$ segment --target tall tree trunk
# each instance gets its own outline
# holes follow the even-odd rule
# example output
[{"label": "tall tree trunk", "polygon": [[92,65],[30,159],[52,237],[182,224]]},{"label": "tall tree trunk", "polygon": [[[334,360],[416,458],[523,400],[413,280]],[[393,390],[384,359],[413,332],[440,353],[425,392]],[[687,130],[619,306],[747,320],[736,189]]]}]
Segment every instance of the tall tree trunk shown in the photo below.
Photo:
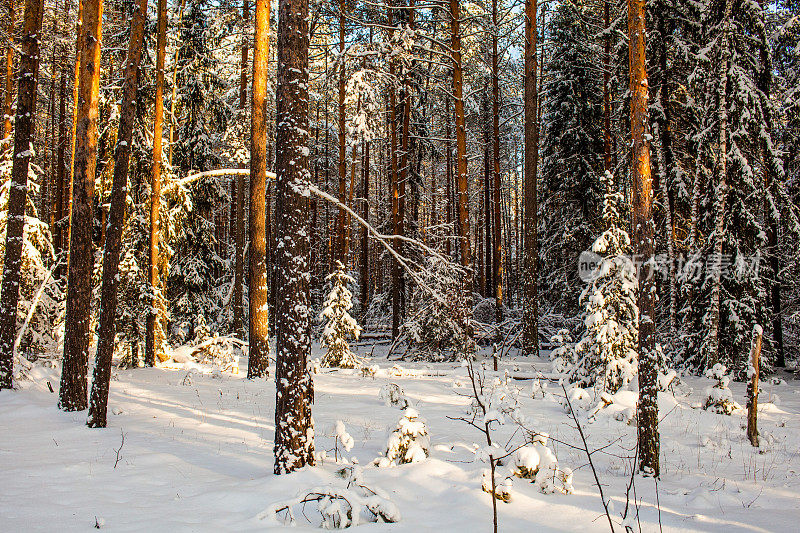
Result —
[{"label": "tall tree trunk", "polygon": [[538,237],[537,230],[538,218],[537,214],[538,208],[537,188],[538,184],[538,147],[539,141],[537,71],[537,18],[538,5],[537,0],[526,0],[525,80],[524,86],[525,106],[524,110],[525,118],[524,204],[524,263],[523,282],[524,286],[523,311],[523,350],[526,355],[538,356],[539,351],[538,334]]},{"label": "tall tree trunk", "polygon": [[[498,63],[499,59],[498,50],[498,33],[497,0],[492,0],[493,33],[492,38],[492,75],[493,159],[493,176],[494,180],[493,189],[493,211],[494,227],[493,238],[494,242],[493,251],[493,272],[494,292],[496,308],[496,320],[499,325],[503,320],[503,256],[502,231],[500,155],[500,129],[499,124],[500,102],[499,77]],[[497,329],[498,337],[502,334],[501,329]]]},{"label": "tall tree trunk", "polygon": [[277,125],[276,160],[278,208],[278,241],[282,245],[277,251],[277,285],[280,289],[276,304],[277,347],[276,352],[275,473],[284,474],[314,463],[313,450],[313,421],[311,415],[311,405],[313,401],[313,383],[308,366],[310,351],[309,270],[308,255],[309,249],[308,138],[308,51],[309,45],[308,0],[280,0],[278,40]]},{"label": "tall tree trunk", "polygon": [[451,45],[453,66],[452,81],[455,107],[456,143],[457,183],[458,195],[458,219],[460,243],[460,254],[461,264],[466,271],[466,278],[463,284],[463,291],[465,295],[465,309],[459,311],[463,313],[463,329],[468,338],[472,338],[472,292],[474,274],[471,269],[470,223],[469,214],[469,186],[467,168],[465,117],[463,95],[462,61],[461,48],[459,0],[450,0],[451,30]]},{"label": "tall tree trunk", "polygon": [[[400,201],[401,195],[397,151],[397,112],[396,92],[393,83],[389,89],[389,126],[390,130],[389,145],[391,164],[392,226],[394,235],[401,235],[402,220],[400,214]],[[398,338],[401,318],[401,302],[403,270],[397,261],[392,261],[392,338]],[[394,32],[393,19],[393,0],[389,0],[387,7],[387,16],[390,41],[393,37]],[[399,238],[394,238],[392,245],[396,250],[402,246]],[[395,76],[395,64],[390,62],[390,79]]]},{"label": "tall tree trunk", "polygon": [[90,400],[89,413],[87,424],[91,427],[106,427],[109,387],[116,332],[115,324],[117,304],[118,269],[125,218],[129,163],[136,110],[136,96],[138,84],[138,73],[142,51],[144,30],[148,0],[140,0],[132,16],[129,44],[123,84],[123,99],[120,111],[119,126],[114,158],[115,163],[110,200],[109,218],[103,256],[102,284],[98,331],[98,342]]},{"label": "tall tree trunk", "polygon": [[153,155],[150,196],[150,208],[149,271],[150,309],[147,316],[145,339],[145,366],[154,366],[156,357],[158,337],[157,332],[159,328],[158,315],[159,295],[161,291],[159,279],[159,249],[161,181],[163,152],[162,148],[164,107],[163,102],[165,54],[166,50],[167,0],[158,0],[157,52],[156,67],[156,85],[154,119]]},{"label": "tall tree trunk", "polygon": [[42,0],[26,0],[23,22],[22,47],[18,85],[17,113],[14,124],[15,128],[11,182],[8,204],[5,252],[2,283],[0,290],[0,389],[12,387],[13,355],[22,263],[22,254],[26,200],[28,187],[28,173],[32,155],[30,147],[34,140],[41,29],[44,8]]},{"label": "tall tree trunk", "polygon": [[652,263],[654,252],[653,236],[654,228],[652,213],[652,183],[648,127],[648,92],[646,63],[645,18],[644,0],[628,0],[629,63],[631,103],[630,116],[632,145],[631,158],[631,180],[633,191],[633,239],[634,253],[644,261],[638,272],[639,284],[638,300],[639,312],[639,378],[640,388],[638,410],[639,467],[641,472],[659,477],[659,443],[657,393],[658,361],[654,346],[654,315],[655,287]]},{"label": "tall tree trunk", "polygon": [[[234,335],[243,336],[243,293],[244,259],[245,240],[244,235],[244,174],[236,174],[236,188],[239,193],[235,197],[236,224],[235,229],[235,260],[233,306],[233,322],[232,329]],[[248,52],[249,46],[247,32],[247,25],[249,21],[249,0],[243,0],[242,21],[243,21],[241,55],[239,98],[239,108],[243,114],[246,105],[247,93],[247,78]]]},{"label": "tall tree trunk", "polygon": [[[8,16],[7,29],[8,41],[6,45],[6,63],[5,82],[3,132],[3,140],[10,139],[12,129],[11,118],[13,93],[14,71],[13,67],[14,47],[15,15],[15,11],[14,0],[9,0],[8,7]],[[4,150],[8,149],[10,145],[6,144]]]},{"label": "tall tree trunk", "polygon": [[[346,21],[345,17],[346,5],[345,0],[339,0],[339,68],[338,91],[338,132],[339,154],[338,166],[339,184],[339,202],[346,203],[346,139],[345,106],[346,61],[344,55]],[[346,244],[346,211],[339,207],[337,219],[336,244],[336,259],[346,264],[345,248]]]},{"label": "tall tree trunk", "polygon": [[[485,85],[482,97],[482,108],[481,112],[483,125],[484,164],[483,197],[483,216],[479,216],[478,225],[483,227],[482,233],[478,227],[478,265],[480,294],[484,297],[493,297],[493,264],[492,241],[493,235],[492,228],[494,223],[492,205],[493,165],[491,161],[491,142],[489,122],[490,118],[487,88]],[[483,232],[483,239],[480,239]],[[480,247],[483,242],[484,246]]]},{"label": "tall tree trunk", "polygon": [[251,115],[251,153],[249,231],[250,248],[249,257],[249,340],[248,379],[264,377],[268,374],[269,354],[269,299],[267,257],[267,241],[266,222],[267,216],[266,193],[267,181],[266,177],[267,167],[266,149],[267,137],[265,114],[266,106],[269,48],[270,0],[256,0],[255,11],[255,28],[253,61]]},{"label": "tall tree trunk", "polygon": [[[368,231],[366,227],[361,227],[361,234],[361,303],[362,313],[366,314],[370,293],[369,289],[370,287],[369,236]],[[362,187],[362,217],[368,224],[370,211],[369,198],[370,156],[370,142],[366,140],[363,144]]]},{"label": "tall tree trunk", "polygon": [[[177,123],[175,116],[177,97],[177,86],[178,56],[180,47],[176,47],[173,59],[173,64],[171,84],[172,86],[170,104],[168,143],[168,163],[172,168],[174,147],[174,134]],[[178,14],[177,25],[178,29],[182,27],[182,23],[186,0],[181,0]],[[232,188],[235,188],[235,182],[232,181]],[[233,210],[230,211],[233,215]]]},{"label": "tall tree trunk", "polygon": [[103,0],[85,0],[84,5],[81,45],[79,92],[79,107],[77,115],[70,243],[69,275],[66,301],[67,315],[65,325],[63,362],[59,396],[59,407],[67,411],[84,410],[87,406],[87,389],[88,355],[90,339],[91,279],[94,266],[92,244],[93,203],[97,150],[99,90]]},{"label": "tall tree trunk", "polygon": [[445,166],[446,220],[448,231],[446,235],[446,252],[448,259],[452,259],[452,237],[451,233],[453,230],[453,215],[452,188],[453,178],[452,174],[451,123],[452,117],[450,109],[450,98],[445,95]]},{"label": "tall tree trunk", "polygon": [[613,172],[612,167],[611,117],[610,88],[611,61],[610,8],[610,4],[611,0],[603,0],[603,29],[605,32],[603,39],[604,43],[603,60],[603,109],[604,165],[604,170],[609,173]]}]

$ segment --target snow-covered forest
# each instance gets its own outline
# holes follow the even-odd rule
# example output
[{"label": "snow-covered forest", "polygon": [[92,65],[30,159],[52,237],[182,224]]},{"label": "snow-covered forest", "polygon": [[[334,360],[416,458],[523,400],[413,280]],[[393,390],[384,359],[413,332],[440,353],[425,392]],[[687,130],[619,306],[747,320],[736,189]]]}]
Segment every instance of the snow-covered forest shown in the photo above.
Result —
[{"label": "snow-covered forest", "polygon": [[65,530],[162,531],[279,530],[285,527],[411,531],[792,531],[800,518],[800,17],[799,0],[152,0],[5,0],[0,8],[2,119],[0,154],[0,530],[9,531]]}]

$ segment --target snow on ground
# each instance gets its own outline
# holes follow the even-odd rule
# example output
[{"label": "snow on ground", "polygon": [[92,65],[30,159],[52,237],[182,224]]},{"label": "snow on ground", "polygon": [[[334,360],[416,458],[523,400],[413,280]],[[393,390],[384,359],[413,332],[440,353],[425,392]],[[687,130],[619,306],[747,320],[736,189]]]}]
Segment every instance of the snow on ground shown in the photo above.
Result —
[{"label": "snow on ground", "polygon": [[[56,408],[56,395],[48,390],[47,381],[57,388],[58,372],[37,367],[34,381],[21,383],[18,391],[0,391],[0,522],[2,531],[87,531],[97,524],[110,531],[258,531],[284,529],[257,516],[269,506],[316,486],[345,486],[332,459],[336,420],[342,420],[356,444],[346,455],[364,467],[364,482],[385,492],[403,516],[399,523],[359,526],[365,531],[491,531],[491,499],[481,489],[482,470],[488,465],[475,460],[474,449],[485,444],[481,433],[461,421],[448,418],[464,415],[469,404],[466,370],[459,365],[400,362],[407,375],[392,376],[388,371],[394,363],[378,357],[384,347],[377,347],[372,362],[383,369],[374,379],[353,371],[325,371],[315,376],[316,448],[331,450],[325,463],[287,476],[273,476],[274,384],[269,381],[248,382],[242,374],[212,373],[189,363],[154,369],[123,370],[112,383],[108,429],[87,429],[84,413],[63,413]],[[765,383],[759,419],[764,445],[757,451],[745,440],[744,415],[722,416],[697,409],[711,380],[691,377],[661,401],[662,473],[657,489],[652,479],[635,478],[641,531],[674,531],[797,531],[800,508],[800,386],[796,381],[778,384]],[[568,414],[554,397],[531,399],[532,380],[510,379],[511,386],[520,388],[521,409],[533,429],[548,433],[561,466],[574,469],[574,494],[542,494],[526,480],[514,479],[512,503],[498,502],[500,531],[605,531],[609,529],[584,451],[568,447],[581,441]],[[592,455],[619,530],[636,437],[635,428],[624,421],[625,405],[614,406],[590,422],[586,410],[580,417],[591,448],[608,447]],[[402,412],[379,399],[380,388],[391,382],[400,385],[409,401],[426,420],[431,438],[431,457],[422,462],[390,468],[373,467]],[[501,371],[524,378],[549,367],[545,361],[520,358],[501,362]],[[496,433],[498,443],[522,444],[522,436],[510,422]],[[744,384],[732,384],[735,400],[744,405]],[[561,388],[550,382],[548,391],[558,397]],[[298,515],[300,530],[313,530]],[[372,347],[360,347],[361,355],[370,353]]]}]

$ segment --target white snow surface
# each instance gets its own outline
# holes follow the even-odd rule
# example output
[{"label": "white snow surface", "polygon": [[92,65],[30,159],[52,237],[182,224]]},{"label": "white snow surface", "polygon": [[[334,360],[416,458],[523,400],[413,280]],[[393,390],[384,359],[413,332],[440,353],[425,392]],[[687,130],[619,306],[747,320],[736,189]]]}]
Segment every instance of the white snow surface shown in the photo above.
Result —
[{"label": "white snow surface", "polygon": [[[160,368],[121,370],[111,384],[108,429],[88,429],[85,412],[65,413],[56,408],[57,396],[47,389],[48,380],[57,391],[58,370],[34,367],[32,381],[19,382],[17,390],[0,391],[0,526],[1,531],[89,531],[99,524],[107,531],[278,531],[286,526],[258,518],[269,506],[320,487],[345,487],[337,471],[354,461],[363,466],[363,482],[381,491],[402,516],[400,523],[359,525],[362,531],[458,532],[491,531],[491,497],[480,489],[485,464],[475,459],[475,449],[486,444],[484,435],[463,422],[448,417],[466,416],[470,402],[466,370],[458,363],[399,363],[400,371],[380,355],[387,347],[378,345],[366,364],[381,366],[374,378],[353,370],[327,369],[315,375],[314,419],[320,428],[342,421],[355,442],[346,459],[334,462],[332,452],[320,465],[281,477],[272,475],[275,391],[273,380],[247,381],[243,375],[202,368],[196,363],[171,363]],[[796,531],[800,515],[800,385],[785,375],[785,382],[764,383],[758,406],[762,448],[752,448],[745,437],[743,410],[722,416],[699,408],[711,379],[686,377],[676,388],[674,402],[661,402],[661,478],[657,485],[663,531]],[[530,480],[514,478],[511,503],[498,502],[500,531],[609,531],[586,454],[563,443],[580,446],[580,436],[558,399],[564,395],[558,383],[550,383],[548,396],[531,399],[531,379],[520,379],[547,372],[550,366],[545,353],[542,359],[510,358],[502,361],[498,378],[508,374],[510,387],[519,387],[519,403],[528,427],[550,435],[548,444],[562,467],[574,470],[574,494],[544,494]],[[622,514],[636,434],[626,417],[599,416],[588,409],[578,413],[591,448],[609,447],[592,455],[618,530],[622,532]],[[424,415],[430,436],[430,458],[394,468],[376,468],[371,462],[384,451],[387,437],[395,429],[400,412],[379,398],[380,389],[391,382],[401,386],[410,405]],[[652,479],[635,478],[642,532],[660,530],[655,486]],[[496,430],[493,439],[504,446],[517,427],[510,421]],[[316,451],[333,450],[335,436],[317,433]],[[734,398],[744,404],[744,383],[731,383]],[[319,531],[298,513],[297,531]],[[522,444],[518,431],[508,447]],[[366,357],[372,346],[356,347]]]}]

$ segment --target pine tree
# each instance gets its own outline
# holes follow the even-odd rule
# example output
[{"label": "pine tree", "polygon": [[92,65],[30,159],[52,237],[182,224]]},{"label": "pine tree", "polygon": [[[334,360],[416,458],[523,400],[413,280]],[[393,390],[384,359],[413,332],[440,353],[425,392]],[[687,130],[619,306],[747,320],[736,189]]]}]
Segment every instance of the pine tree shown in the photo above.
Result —
[{"label": "pine tree", "polygon": [[331,284],[331,289],[324,303],[324,307],[318,318],[325,323],[320,344],[328,350],[321,360],[324,367],[356,368],[361,365],[361,360],[351,350],[348,343],[348,336],[357,340],[361,332],[361,328],[348,312],[353,308],[352,295],[348,288],[348,284],[354,284],[354,280],[345,271],[344,265],[338,259],[335,264],[335,271],[326,277],[326,281]]}]

